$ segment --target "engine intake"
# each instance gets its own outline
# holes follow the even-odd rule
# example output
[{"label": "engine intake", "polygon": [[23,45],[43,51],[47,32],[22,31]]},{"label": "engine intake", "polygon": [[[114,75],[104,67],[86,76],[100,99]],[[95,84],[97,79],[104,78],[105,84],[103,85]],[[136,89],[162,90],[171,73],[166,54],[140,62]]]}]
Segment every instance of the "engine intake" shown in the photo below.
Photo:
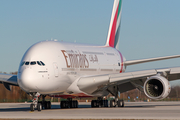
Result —
[{"label": "engine intake", "polygon": [[171,87],[168,80],[165,78],[159,75],[155,75],[157,76],[153,76],[146,80],[146,82],[144,84],[144,91],[146,95],[147,96],[152,99],[153,99],[157,100],[166,98],[169,94],[171,90]]}]

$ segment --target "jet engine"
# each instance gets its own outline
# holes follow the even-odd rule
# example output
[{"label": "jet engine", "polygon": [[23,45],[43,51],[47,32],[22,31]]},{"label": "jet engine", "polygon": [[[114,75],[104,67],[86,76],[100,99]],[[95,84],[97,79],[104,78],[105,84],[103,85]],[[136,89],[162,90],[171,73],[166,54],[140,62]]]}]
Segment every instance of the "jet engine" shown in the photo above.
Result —
[{"label": "jet engine", "polygon": [[166,98],[169,94],[171,90],[171,86],[168,80],[165,78],[159,75],[155,75],[157,76],[153,76],[149,78],[148,78],[144,84],[144,91],[147,97],[151,98],[152,99],[158,100]]}]

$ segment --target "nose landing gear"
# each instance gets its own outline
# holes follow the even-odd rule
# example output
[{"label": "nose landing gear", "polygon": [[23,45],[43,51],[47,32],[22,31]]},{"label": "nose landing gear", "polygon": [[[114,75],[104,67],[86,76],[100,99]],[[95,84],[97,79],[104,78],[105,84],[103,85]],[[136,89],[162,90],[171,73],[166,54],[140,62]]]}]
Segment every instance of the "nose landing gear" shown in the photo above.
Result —
[{"label": "nose landing gear", "polygon": [[30,106],[30,110],[32,111],[36,110],[34,109],[37,108],[39,112],[40,111],[42,110],[42,104],[39,104],[38,101],[39,96],[40,98],[40,93],[37,92],[36,94],[33,94],[33,100],[31,101],[33,101]]},{"label": "nose landing gear", "polygon": [[40,111],[44,108],[45,109],[51,109],[51,102],[49,101],[45,101],[45,97],[47,96],[43,95],[42,96],[42,101],[38,101],[39,97],[40,97],[40,93],[36,92],[38,93],[34,93],[33,96],[33,100],[31,101],[33,101],[30,106],[30,110],[33,111],[36,109],[39,111]]}]

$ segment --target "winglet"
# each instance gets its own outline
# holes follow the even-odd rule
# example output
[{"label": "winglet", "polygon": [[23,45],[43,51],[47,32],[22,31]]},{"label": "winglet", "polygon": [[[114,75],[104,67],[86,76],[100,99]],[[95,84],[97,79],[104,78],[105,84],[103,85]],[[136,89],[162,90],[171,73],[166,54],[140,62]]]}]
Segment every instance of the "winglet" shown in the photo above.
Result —
[{"label": "winglet", "polygon": [[108,46],[112,47],[117,48],[118,44],[120,37],[119,39],[120,33],[120,24],[121,18],[122,4],[122,0],[114,0],[114,3],[112,12],[111,19],[109,27],[109,30],[107,38],[106,46]]}]

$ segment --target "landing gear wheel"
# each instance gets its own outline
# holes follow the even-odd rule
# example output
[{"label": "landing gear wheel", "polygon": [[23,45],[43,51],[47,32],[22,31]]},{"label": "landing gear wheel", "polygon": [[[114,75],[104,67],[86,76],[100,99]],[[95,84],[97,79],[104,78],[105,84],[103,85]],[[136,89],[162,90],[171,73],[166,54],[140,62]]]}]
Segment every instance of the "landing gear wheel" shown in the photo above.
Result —
[{"label": "landing gear wheel", "polygon": [[68,108],[68,101],[61,101],[60,105],[61,107],[61,109]]},{"label": "landing gear wheel", "polygon": [[30,106],[30,110],[33,111],[34,111],[34,104],[31,104]]},{"label": "landing gear wheel", "polygon": [[115,107],[115,100],[110,100],[110,107]]},{"label": "landing gear wheel", "polygon": [[51,102],[49,101],[47,101],[46,104],[47,109],[51,109]]},{"label": "landing gear wheel", "polygon": [[51,109],[51,102],[49,100],[49,109]]},{"label": "landing gear wheel", "polygon": [[78,103],[77,100],[73,100],[75,101],[71,101],[70,108],[77,108],[78,107]]},{"label": "landing gear wheel", "polygon": [[119,100],[118,103],[118,107],[124,107],[124,101],[123,100]]},{"label": "landing gear wheel", "polygon": [[70,101],[69,104],[70,102],[70,108],[74,108],[74,104],[75,106],[74,101]]},{"label": "landing gear wheel", "polygon": [[108,107],[108,100],[92,100],[91,102],[91,106],[92,108],[97,107]]},{"label": "landing gear wheel", "polygon": [[44,101],[43,104],[44,109],[47,109],[47,101]]},{"label": "landing gear wheel", "polygon": [[61,101],[60,104],[61,109],[65,108],[65,106],[64,101]]},{"label": "landing gear wheel", "polygon": [[101,107],[101,102],[100,102],[97,100],[92,100],[91,102],[91,106],[92,108],[97,107]]},{"label": "landing gear wheel", "polygon": [[74,100],[70,99],[66,101],[61,101],[60,104],[61,109],[68,108],[78,108],[78,101],[76,100],[72,101]]},{"label": "landing gear wheel", "polygon": [[92,100],[91,103],[91,108],[95,107],[94,106],[94,100]]},{"label": "landing gear wheel", "polygon": [[104,107],[108,107],[108,100],[104,100],[104,104],[103,102],[104,106]]},{"label": "landing gear wheel", "polygon": [[76,99],[75,104],[75,108],[78,108],[78,101]]},{"label": "landing gear wheel", "polygon": [[43,104],[39,103],[37,105],[37,110],[40,111],[42,110],[42,105]]},{"label": "landing gear wheel", "polygon": [[108,107],[108,100],[100,100],[99,102],[99,106],[104,107]]},{"label": "landing gear wheel", "polygon": [[[97,107],[97,100],[92,100],[91,102],[91,106],[92,108]],[[98,107],[99,107],[99,106],[98,105]]]}]

